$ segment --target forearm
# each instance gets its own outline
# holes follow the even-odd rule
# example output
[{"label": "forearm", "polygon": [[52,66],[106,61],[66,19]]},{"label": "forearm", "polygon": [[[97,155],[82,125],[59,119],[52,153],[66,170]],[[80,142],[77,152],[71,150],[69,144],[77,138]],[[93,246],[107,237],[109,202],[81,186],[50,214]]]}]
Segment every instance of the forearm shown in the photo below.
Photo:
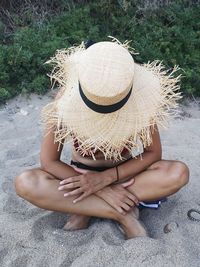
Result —
[{"label": "forearm", "polygon": [[47,172],[53,175],[59,179],[62,180],[73,176],[80,175],[80,173],[76,172],[72,167],[67,164],[63,162],[58,160],[59,161],[54,161],[43,163],[41,163],[41,167]]},{"label": "forearm", "polygon": [[[138,157],[137,159],[135,158],[123,163],[119,165],[118,166],[119,181],[127,180],[127,179],[135,177],[136,175],[145,170],[151,165],[155,162],[160,160],[161,159],[161,155],[158,153],[156,153],[151,151],[147,151],[142,154],[142,158]],[[105,177],[108,176],[113,178],[111,180],[114,182],[116,179],[117,172],[116,171],[116,167],[112,168],[111,168],[105,171],[104,172]]]},{"label": "forearm", "polygon": [[[161,159],[160,158],[159,156],[152,152],[144,152],[142,156],[142,158],[132,159],[126,162],[119,165],[118,168],[119,177],[119,181],[122,181],[135,176],[146,169],[152,164],[157,161]],[[61,161],[52,161],[44,164],[43,162],[41,165],[42,169],[58,178],[62,180],[72,176],[80,175],[81,174],[76,171],[72,167],[65,163]],[[101,173],[102,179],[107,181],[103,181],[106,185],[114,183],[117,179],[117,175],[116,168],[114,167],[102,172]]]}]

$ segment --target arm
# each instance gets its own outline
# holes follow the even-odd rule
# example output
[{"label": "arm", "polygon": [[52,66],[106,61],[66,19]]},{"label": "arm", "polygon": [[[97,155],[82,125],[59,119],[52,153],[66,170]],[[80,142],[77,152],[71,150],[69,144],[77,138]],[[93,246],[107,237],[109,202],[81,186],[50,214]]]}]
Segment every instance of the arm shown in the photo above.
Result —
[{"label": "arm", "polygon": [[[61,161],[60,158],[63,147],[60,147],[60,149],[58,152],[58,143],[54,143],[54,136],[53,132],[51,132],[44,136],[42,141],[41,148],[40,158],[41,164],[42,169],[58,178],[59,179],[63,180],[69,177],[81,175],[80,172],[76,171],[70,166]],[[129,181],[129,182],[124,184],[124,187],[121,186],[115,189],[110,187],[104,187],[106,191],[105,193],[101,192],[101,198],[105,200],[109,204],[121,213],[125,214],[125,211],[130,209],[130,207],[138,200],[128,191],[124,188],[132,183],[132,181]]]},{"label": "arm", "polygon": [[[156,127],[154,132],[152,132],[152,144],[147,148],[145,150],[142,156],[142,160],[139,158],[130,160],[118,166],[119,176],[119,180],[127,179],[132,178],[149,167],[153,163],[161,159],[161,145],[159,133],[157,127]],[[131,205],[132,206],[139,203],[137,198],[133,194],[129,195],[127,191],[124,187],[128,186],[134,183],[134,179],[130,179],[128,182],[120,184],[112,185],[106,187],[101,190],[97,191],[95,194],[104,200],[121,213],[125,214],[125,212],[129,210]],[[115,167],[104,172],[105,178],[108,176],[116,177],[116,172]]]},{"label": "arm", "polygon": [[[102,189],[116,181],[116,167],[114,167],[99,173],[97,172],[86,172],[81,175],[68,178],[61,182],[61,190],[69,189],[73,189],[72,191],[66,194],[66,196],[72,195],[76,195],[82,193],[80,197],[75,200],[79,201],[91,194],[94,193],[101,197],[102,193]],[[156,126],[154,132],[152,129],[152,143],[149,147],[145,149],[142,159],[140,158],[136,159],[132,159],[118,166],[119,176],[119,180],[122,181],[132,178],[141,172],[145,170],[151,165],[155,162],[161,160],[161,146],[159,134]],[[78,185],[79,189],[76,189]]]},{"label": "arm", "polygon": [[[135,176],[141,172],[147,169],[149,166],[158,161],[161,160],[161,154],[162,154],[160,137],[159,132],[157,126],[155,126],[155,130],[153,131],[152,129],[152,144],[144,150],[144,152],[142,155],[142,160],[139,156],[136,160],[135,158],[128,161],[119,165],[118,168],[119,176],[119,180],[125,180],[131,178]],[[116,177],[116,168],[112,168],[102,172],[104,173],[104,177],[112,177],[111,180],[115,181]]]},{"label": "arm", "polygon": [[75,171],[72,167],[65,163],[60,160],[61,153],[63,148],[63,146],[61,146],[59,152],[58,149],[58,143],[54,143],[54,135],[53,131],[51,132],[50,132],[46,135],[43,138],[41,146],[40,158],[41,166],[42,169],[56,177],[61,180],[65,179],[72,176],[79,175],[81,175],[79,173]]}]

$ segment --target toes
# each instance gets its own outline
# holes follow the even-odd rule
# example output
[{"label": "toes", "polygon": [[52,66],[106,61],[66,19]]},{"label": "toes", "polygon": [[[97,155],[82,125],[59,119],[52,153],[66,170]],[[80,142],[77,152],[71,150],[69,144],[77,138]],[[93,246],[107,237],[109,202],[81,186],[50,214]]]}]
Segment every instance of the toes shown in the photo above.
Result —
[{"label": "toes", "polygon": [[71,222],[68,222],[64,225],[63,230],[68,231],[73,230],[73,226],[72,226]]},{"label": "toes", "polygon": [[71,231],[80,230],[88,228],[88,224],[84,225],[74,225],[70,223],[67,223],[63,228],[63,230],[67,231]]},{"label": "toes", "polygon": [[73,216],[72,215],[72,219],[71,217],[68,222],[64,225],[63,230],[69,231],[78,230],[84,229],[88,228],[89,220],[88,218],[87,220],[85,219],[83,220],[82,218],[80,221],[80,218]]}]

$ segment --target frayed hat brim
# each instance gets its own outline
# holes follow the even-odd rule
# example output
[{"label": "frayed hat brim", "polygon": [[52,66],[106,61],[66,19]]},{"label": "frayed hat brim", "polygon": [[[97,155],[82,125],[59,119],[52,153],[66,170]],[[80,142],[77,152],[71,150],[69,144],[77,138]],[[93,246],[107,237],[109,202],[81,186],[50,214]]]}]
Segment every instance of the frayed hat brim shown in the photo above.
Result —
[{"label": "frayed hat brim", "polygon": [[123,159],[122,154],[124,147],[132,153],[133,149],[137,149],[141,141],[144,148],[150,145],[152,141],[152,130],[155,125],[166,127],[169,117],[176,114],[177,102],[181,97],[179,84],[180,76],[175,75],[179,67],[175,67],[172,71],[167,71],[164,67],[161,62],[157,61],[142,65],[135,64],[133,80],[133,86],[132,93],[128,101],[120,110],[107,114],[98,113],[88,108],[82,100],[79,93],[78,86],[78,77],[76,71],[76,64],[78,64],[78,58],[84,49],[83,44],[73,50],[67,51],[59,51],[53,60],[57,64],[51,76],[51,78],[59,82],[60,88],[62,92],[58,98],[44,108],[42,114],[42,119],[48,129],[53,129],[55,136],[55,142],[61,143],[71,141],[72,137],[78,144],[78,150],[81,155],[91,155],[95,160],[95,151],[101,151],[106,159],[110,159],[116,161]]}]

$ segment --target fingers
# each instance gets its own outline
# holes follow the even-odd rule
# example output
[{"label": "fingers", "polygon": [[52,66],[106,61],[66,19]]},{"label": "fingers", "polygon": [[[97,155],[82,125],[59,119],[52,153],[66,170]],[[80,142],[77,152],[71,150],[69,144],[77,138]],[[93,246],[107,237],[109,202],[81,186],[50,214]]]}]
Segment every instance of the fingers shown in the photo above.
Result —
[{"label": "fingers", "polygon": [[87,193],[83,193],[82,195],[74,200],[73,201],[74,204],[82,200],[89,195],[85,194]]},{"label": "fingers", "polygon": [[137,205],[139,205],[139,201],[134,195],[130,193],[130,194],[127,195],[129,199],[130,199]]},{"label": "fingers", "polygon": [[133,178],[128,181],[121,184],[123,187],[127,187],[133,184],[134,182],[134,178]]},{"label": "fingers", "polygon": [[126,215],[126,213],[122,208],[118,208],[120,213],[124,215]]},{"label": "fingers", "polygon": [[83,193],[83,189],[81,188],[77,188],[79,189],[76,189],[72,191],[68,192],[64,194],[64,197],[76,195],[82,193]]},{"label": "fingers", "polygon": [[73,176],[75,177],[70,177],[66,179],[61,181],[60,184],[61,185],[63,185],[69,183],[80,181],[80,177],[78,176]]},{"label": "fingers", "polygon": [[117,205],[113,207],[120,213],[124,215],[126,214],[126,213],[120,205]]},{"label": "fingers", "polygon": [[65,185],[60,186],[59,188],[58,186],[58,190],[60,191],[68,189],[76,188],[81,186],[81,183],[79,182],[71,182],[73,183],[69,183]]},{"label": "fingers", "polygon": [[128,204],[124,203],[122,203],[121,207],[122,205],[122,207],[125,211],[129,211],[131,208]]},{"label": "fingers", "polygon": [[131,208],[136,205],[137,199],[133,196],[130,194],[132,198],[132,199],[128,197],[122,201],[119,202],[117,206],[116,204],[114,208],[119,212],[124,215],[126,215],[127,212],[130,211]]},{"label": "fingers", "polygon": [[134,200],[133,202],[131,199],[127,198],[125,202],[127,203],[125,204],[127,204],[131,207],[135,206]]}]

